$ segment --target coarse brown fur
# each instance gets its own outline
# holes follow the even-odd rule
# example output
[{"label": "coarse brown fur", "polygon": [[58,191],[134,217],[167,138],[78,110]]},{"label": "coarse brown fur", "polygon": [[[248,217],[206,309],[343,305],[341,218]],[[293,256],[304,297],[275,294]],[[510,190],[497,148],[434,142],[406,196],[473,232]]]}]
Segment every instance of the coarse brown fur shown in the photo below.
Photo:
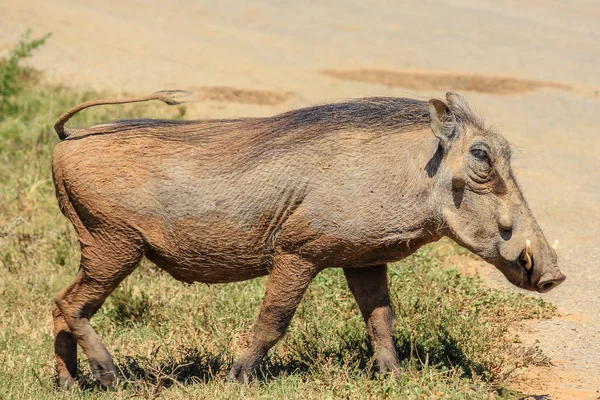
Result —
[{"label": "coarse brown fur", "polygon": [[[449,93],[446,102],[435,100],[428,102],[398,98],[371,98],[301,109],[268,118],[196,121],[138,120],[117,122],[69,132],[62,125],[80,109],[110,101],[89,102],[64,114],[55,127],[64,139],[55,149],[53,165],[54,182],[61,211],[72,221],[81,244],[81,268],[73,283],[57,295],[54,313],[56,357],[60,386],[74,384],[77,343],[84,349],[97,380],[110,386],[115,376],[111,357],[88,321],[120,282],[132,272],[144,255],[180,281],[216,283],[238,281],[270,274],[268,287],[249,348],[235,361],[228,378],[243,381],[250,379],[261,358],[281,338],[312,279],[324,268],[343,267],[351,290],[366,321],[381,371],[398,372],[399,364],[392,340],[393,313],[387,284],[386,263],[402,259],[423,245],[447,235],[498,267],[512,283],[527,289],[545,291],[565,280],[556,265],[556,254],[549,246],[525,202],[510,169],[510,149],[506,141],[476,118],[462,97]],[[531,239],[536,264],[531,271],[522,266],[525,239]],[[167,100],[153,95],[140,99]]]}]

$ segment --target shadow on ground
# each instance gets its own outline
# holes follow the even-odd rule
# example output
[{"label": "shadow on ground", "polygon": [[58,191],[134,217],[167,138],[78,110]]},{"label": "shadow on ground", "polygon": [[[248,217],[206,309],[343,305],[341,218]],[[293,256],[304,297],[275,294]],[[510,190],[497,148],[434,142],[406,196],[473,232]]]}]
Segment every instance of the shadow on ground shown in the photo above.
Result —
[{"label": "shadow on ground", "polygon": [[[178,350],[179,357],[157,359],[155,356],[127,356],[116,360],[120,381],[126,386],[139,386],[140,384],[168,388],[176,384],[189,385],[224,379],[234,360],[228,352],[211,352],[197,348],[190,347]],[[378,373],[374,362],[372,345],[366,336],[352,335],[344,336],[340,335],[336,345],[324,349],[318,341],[295,340],[292,344],[286,344],[286,352],[283,356],[273,355],[264,361],[255,378],[261,383],[284,376],[317,374],[323,365],[337,366],[354,370],[365,374],[373,379],[377,379]],[[427,348],[420,344],[411,342],[408,338],[395,338],[396,348],[404,369],[420,370],[425,366],[445,371],[458,369],[464,379],[472,378],[474,374],[485,377],[490,375],[483,366],[469,359],[451,335],[441,332],[441,336],[446,338],[442,345],[435,349]],[[97,390],[100,386],[88,371],[79,370],[79,388],[84,391]]]}]

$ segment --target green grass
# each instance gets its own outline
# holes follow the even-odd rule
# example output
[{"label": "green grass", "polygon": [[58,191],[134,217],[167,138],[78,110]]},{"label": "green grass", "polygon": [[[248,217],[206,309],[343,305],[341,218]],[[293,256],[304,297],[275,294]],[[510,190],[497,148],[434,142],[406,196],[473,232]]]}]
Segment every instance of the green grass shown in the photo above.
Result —
[{"label": "green grass", "polygon": [[[224,285],[183,285],[146,261],[112,295],[91,322],[115,358],[122,375],[115,391],[105,392],[94,383],[86,361],[80,351],[80,387],[66,394],[55,389],[51,310],[54,295],[71,281],[77,270],[79,253],[73,230],[56,205],[51,177],[51,153],[58,140],[51,127],[57,115],[83,100],[109,95],[90,91],[77,91],[33,82],[13,99],[19,112],[4,116],[0,131],[0,399],[107,398],[275,398],[488,398],[514,396],[504,383],[514,368],[522,368],[539,356],[522,349],[507,339],[507,326],[525,318],[549,318],[555,308],[539,300],[489,289],[476,278],[462,276],[454,269],[441,266],[445,256],[464,251],[447,242],[422,249],[417,254],[390,267],[391,288],[397,316],[395,340],[405,374],[396,379],[376,375],[366,330],[340,270],[328,270],[319,275],[309,290],[286,335],[265,361],[255,384],[248,386],[224,382],[233,358],[247,342],[266,286],[266,278]],[[182,116],[184,110],[148,102],[142,105],[99,107],[82,112],[70,123],[70,127],[121,118]]]}]

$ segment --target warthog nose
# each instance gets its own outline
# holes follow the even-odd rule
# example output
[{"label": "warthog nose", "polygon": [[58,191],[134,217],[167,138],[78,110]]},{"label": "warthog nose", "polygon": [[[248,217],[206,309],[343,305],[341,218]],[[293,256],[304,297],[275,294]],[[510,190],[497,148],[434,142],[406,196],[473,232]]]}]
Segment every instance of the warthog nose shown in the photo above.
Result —
[{"label": "warthog nose", "polygon": [[538,292],[543,293],[547,292],[551,290],[566,280],[566,276],[560,272],[558,272],[553,276],[546,278],[544,277],[538,282],[537,287]]}]

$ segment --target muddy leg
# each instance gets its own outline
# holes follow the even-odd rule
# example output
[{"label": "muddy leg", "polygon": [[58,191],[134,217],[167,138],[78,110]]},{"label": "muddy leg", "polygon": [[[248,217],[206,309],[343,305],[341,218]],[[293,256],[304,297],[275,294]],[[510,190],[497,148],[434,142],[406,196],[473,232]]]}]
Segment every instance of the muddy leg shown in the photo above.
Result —
[{"label": "muddy leg", "polygon": [[345,268],[344,272],[350,289],[354,296],[365,321],[375,349],[375,354],[380,373],[399,373],[399,363],[392,336],[393,330],[394,314],[391,303],[387,278],[387,269],[386,265],[364,268]]},{"label": "muddy leg", "polygon": [[60,310],[55,306],[53,311],[55,346],[56,366],[58,377],[58,385],[62,388],[71,388],[74,384],[77,372],[77,341],[71,333],[67,324]]},{"label": "muddy leg", "polygon": [[277,257],[274,268],[271,273],[265,296],[262,304],[260,313],[254,328],[252,341],[249,347],[237,358],[228,375],[228,381],[249,382],[253,377],[256,369],[268,350],[276,344],[284,334],[305,292],[318,271],[314,266],[295,255],[282,255]]},{"label": "muddy leg", "polygon": [[98,381],[104,385],[110,386],[115,378],[115,370],[112,358],[97,334],[90,325],[89,321],[110,294],[124,278],[134,270],[142,256],[141,252],[133,258],[121,256],[109,255],[106,250],[93,252],[94,258],[82,256],[81,267],[73,282],[55,297],[56,308],[54,313],[55,323],[55,346],[59,384],[63,387],[68,387],[73,384],[76,370],[76,347],[73,343],[74,338],[81,347],[89,360],[93,374]]}]

